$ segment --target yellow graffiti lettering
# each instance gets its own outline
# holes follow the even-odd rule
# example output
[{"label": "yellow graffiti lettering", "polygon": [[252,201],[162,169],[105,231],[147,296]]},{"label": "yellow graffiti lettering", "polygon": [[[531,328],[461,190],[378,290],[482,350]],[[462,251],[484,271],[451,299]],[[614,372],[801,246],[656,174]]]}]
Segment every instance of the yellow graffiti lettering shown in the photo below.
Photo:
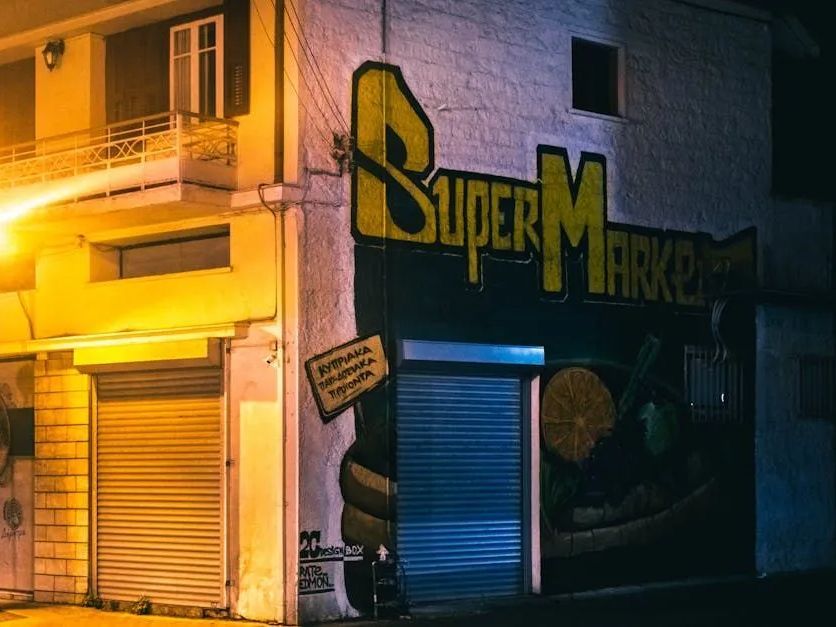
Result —
[{"label": "yellow graffiti lettering", "polygon": [[688,293],[685,286],[692,281],[697,273],[697,263],[694,242],[690,240],[680,239],[675,242],[674,251],[674,273],[673,280],[676,297],[676,302],[685,305],[698,305],[702,304],[702,297],[698,293]]},{"label": "yellow graffiti lettering", "polygon": [[539,219],[538,193],[536,189],[514,186],[514,202],[513,250],[517,252],[526,252],[526,239],[530,242],[533,249],[538,252],[540,251],[540,241],[536,226]]},{"label": "yellow graffiti lettering", "polygon": [[665,241],[660,250],[659,238],[654,236],[651,240],[651,290],[655,300],[661,291],[661,297],[665,302],[669,302],[673,301],[666,273],[667,273],[671,258],[673,249],[673,244],[671,240]]},{"label": "yellow graffiti lettering", "polygon": [[449,246],[464,247],[464,180],[460,178],[454,179],[454,191],[451,199],[450,177],[444,175],[438,177],[433,186],[433,195],[437,199],[439,240],[443,244]]},{"label": "yellow graffiti lettering", "polygon": [[[622,231],[610,230],[607,234],[607,293],[611,296],[619,295],[624,298],[628,298],[630,294],[629,249],[628,243],[629,239],[628,233]],[[620,283],[620,289],[615,288],[617,278]]]},{"label": "yellow graffiti lettering", "polygon": [[388,67],[370,69],[359,76],[355,90],[357,105],[356,128],[356,159],[357,163],[355,211],[355,227],[365,236],[429,244],[436,242],[436,219],[435,208],[429,196],[417,181],[433,167],[431,127],[397,71]]},{"label": "yellow graffiti lettering", "polygon": [[512,185],[502,182],[493,182],[490,187],[491,195],[491,245],[494,250],[512,250],[511,234],[506,227],[506,219],[504,207],[504,201],[512,199]]},{"label": "yellow graffiti lettering", "polygon": [[472,179],[467,181],[466,220],[466,229],[468,272],[468,281],[473,284],[479,284],[481,280],[481,269],[480,250],[488,244],[489,238],[489,186],[487,181]]},{"label": "yellow graffiti lettering", "polygon": [[587,291],[592,294],[603,294],[605,289],[604,246],[604,223],[605,173],[603,163],[582,159],[578,171],[576,184],[577,194],[572,194],[572,181],[566,154],[551,154],[543,151],[540,156],[543,277],[543,289],[547,292],[561,292],[563,288],[563,257],[561,232],[566,234],[569,245],[578,248],[585,233],[587,237]]},{"label": "yellow graffiti lettering", "polygon": [[[540,264],[543,293],[562,295],[579,288],[585,295],[610,297],[619,300],[660,301],[688,307],[704,307],[702,280],[704,269],[718,273],[733,272],[751,285],[756,281],[754,229],[719,243],[697,234],[674,234],[606,222],[606,163],[603,156],[583,152],[576,172],[572,171],[566,149],[546,146],[537,148],[538,178],[535,183],[479,173],[440,169],[435,171],[433,127],[397,67],[368,61],[355,72],[353,88],[353,135],[355,139],[352,198],[353,228],[357,242],[398,240],[418,249],[452,252],[465,258],[467,283],[481,285],[483,256],[495,253],[501,258],[533,259]],[[566,259],[579,258],[584,265],[584,285],[567,285]]]},{"label": "yellow graffiti lettering", "polygon": [[651,300],[655,300],[655,296],[652,292],[648,275],[650,268],[651,244],[648,236],[633,233],[630,237],[630,264],[631,296],[634,300],[640,298],[640,293],[646,299]]}]

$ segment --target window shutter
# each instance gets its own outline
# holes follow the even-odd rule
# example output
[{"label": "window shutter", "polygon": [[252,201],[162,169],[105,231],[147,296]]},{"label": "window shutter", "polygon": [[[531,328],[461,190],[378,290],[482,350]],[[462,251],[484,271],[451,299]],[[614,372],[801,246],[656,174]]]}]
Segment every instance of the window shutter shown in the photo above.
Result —
[{"label": "window shutter", "polygon": [[685,346],[684,360],[685,364],[685,395],[690,411],[692,421],[696,423],[706,423],[723,424],[742,423],[744,419],[744,373],[742,365],[731,356],[722,361],[715,361],[713,347]]},{"label": "window shutter", "polygon": [[397,382],[397,453],[398,475],[397,504],[397,548],[405,574],[407,595],[411,603],[470,597],[516,595],[523,591],[523,492],[522,409],[521,384],[518,378],[486,376],[400,373]]},{"label": "window shutter", "polygon": [[249,113],[250,101],[250,0],[224,0],[224,116],[229,117],[244,115]]},{"label": "window shutter", "polygon": [[140,117],[169,111],[169,23],[159,22],[108,36],[106,40],[106,112],[108,125]]},{"label": "window shutter", "polygon": [[224,606],[224,538],[223,479],[224,449],[222,372],[215,368],[108,373],[97,377],[96,468],[96,541],[96,590],[103,598],[132,602],[144,595],[154,603],[208,608]]},{"label": "window shutter", "polygon": [[797,357],[798,366],[797,387],[797,408],[801,418],[818,419],[828,419],[833,420],[836,406],[836,360],[833,356],[804,354]]}]

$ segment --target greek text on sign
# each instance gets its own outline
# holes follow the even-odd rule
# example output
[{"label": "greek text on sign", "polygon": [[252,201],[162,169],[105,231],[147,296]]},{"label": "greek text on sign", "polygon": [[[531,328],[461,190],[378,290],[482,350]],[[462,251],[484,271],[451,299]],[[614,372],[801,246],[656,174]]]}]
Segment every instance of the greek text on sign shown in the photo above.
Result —
[{"label": "greek text on sign", "polygon": [[375,335],[349,342],[312,358],[306,362],[306,370],[318,405],[323,417],[329,417],[344,410],[351,405],[365,392],[372,390],[383,382],[387,374],[387,364],[380,336]]}]

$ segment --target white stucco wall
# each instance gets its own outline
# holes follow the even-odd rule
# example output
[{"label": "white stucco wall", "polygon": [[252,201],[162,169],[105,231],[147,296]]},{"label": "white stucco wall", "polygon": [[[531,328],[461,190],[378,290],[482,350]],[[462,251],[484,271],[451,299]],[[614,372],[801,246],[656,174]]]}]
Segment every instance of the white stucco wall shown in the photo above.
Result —
[{"label": "white stucco wall", "polygon": [[[407,83],[434,126],[436,166],[535,180],[537,144],[566,147],[575,166],[581,151],[600,153],[607,158],[608,220],[661,228],[708,232],[719,238],[753,225],[768,235],[765,268],[780,268],[787,249],[780,232],[767,227],[779,212],[770,201],[770,34],[765,21],[702,9],[669,0],[634,1],[598,0],[555,2],[548,0],[387,0],[387,51],[382,49],[380,0],[316,0],[300,6],[306,36],[343,118],[351,120],[351,73],[367,59],[399,65]],[[355,337],[350,177],[321,174],[320,170],[336,171],[321,132],[342,129],[338,117],[329,111],[309,65],[303,61],[302,168],[307,194],[300,231],[300,358],[304,360]],[[354,417],[351,409],[327,424],[321,421],[306,381],[301,381],[301,493],[300,530],[321,530],[321,544],[341,544],[340,517],[343,503],[338,483],[340,461],[354,438]],[[626,118],[610,119],[571,112],[571,36],[604,40],[624,47]],[[336,593],[300,597],[300,618],[309,621],[353,614],[342,591],[342,569],[334,569]]]},{"label": "white stucco wall", "polygon": [[755,453],[756,477],[756,532],[755,537],[756,569],[763,574],[836,567],[836,538],[834,534],[834,510],[836,506],[836,484],[834,480],[834,426],[832,420],[812,419],[799,415],[797,382],[799,376],[797,358],[801,355],[825,355],[833,351],[833,316],[827,311],[790,309],[786,307],[762,306],[757,311],[757,371]]},{"label": "white stucco wall", "polygon": [[[756,478],[756,569],[763,574],[836,567],[835,485],[836,454],[833,421],[814,420],[798,415],[798,357],[804,355],[832,355],[834,350],[834,321],[832,312],[820,307],[794,308],[764,305],[757,310],[757,370],[755,450]],[[773,289],[824,293],[832,286],[832,208],[820,203],[777,199],[772,203],[770,219],[761,231],[764,282]]]}]

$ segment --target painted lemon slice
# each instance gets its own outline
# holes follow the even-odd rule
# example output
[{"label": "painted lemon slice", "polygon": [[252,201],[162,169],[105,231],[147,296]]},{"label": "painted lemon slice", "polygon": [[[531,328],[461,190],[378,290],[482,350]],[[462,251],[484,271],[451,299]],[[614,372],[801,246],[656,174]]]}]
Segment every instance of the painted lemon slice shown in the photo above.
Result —
[{"label": "painted lemon slice", "polygon": [[572,367],[561,370],[552,377],[544,390],[541,407],[541,427],[546,448],[569,461],[579,461],[586,458],[597,441],[612,429],[615,419],[615,407],[609,390],[595,373],[585,368]]}]

